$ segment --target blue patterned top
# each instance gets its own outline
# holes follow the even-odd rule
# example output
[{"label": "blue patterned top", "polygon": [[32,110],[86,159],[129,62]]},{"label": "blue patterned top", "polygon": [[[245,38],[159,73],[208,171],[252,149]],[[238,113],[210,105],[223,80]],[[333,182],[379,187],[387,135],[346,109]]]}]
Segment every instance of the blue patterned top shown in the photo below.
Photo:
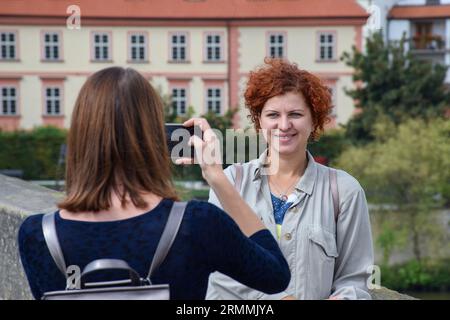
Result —
[{"label": "blue patterned top", "polygon": [[[252,288],[268,293],[280,292],[288,286],[290,279],[289,268],[275,240],[267,229],[256,232],[249,238],[242,233],[238,226],[224,211],[209,203],[198,201],[189,201],[177,236],[166,258],[151,278],[154,284],[170,284],[171,299],[205,299],[210,272],[219,271]],[[76,265],[82,270],[91,261],[103,258],[112,258],[124,260],[143,277],[146,277],[161,234],[166,223],[173,201],[164,198],[154,209],[138,216],[123,220],[104,222],[89,222],[64,219],[57,213],[55,218],[57,232],[67,266]],[[66,289],[66,279],[57,267],[48,250],[42,232],[42,214],[37,214],[28,217],[21,225],[18,237],[20,256],[32,293],[37,300],[46,292]],[[89,282],[105,281],[123,279],[123,274],[98,272],[89,277]]]}]

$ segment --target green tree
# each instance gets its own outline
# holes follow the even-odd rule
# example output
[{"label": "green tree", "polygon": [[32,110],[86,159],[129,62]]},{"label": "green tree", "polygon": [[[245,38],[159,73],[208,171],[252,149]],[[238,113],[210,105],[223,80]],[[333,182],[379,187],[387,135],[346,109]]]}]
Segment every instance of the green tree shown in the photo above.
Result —
[{"label": "green tree", "polygon": [[226,129],[231,129],[233,126],[232,120],[234,116],[238,111],[238,109],[236,108],[229,108],[231,109],[227,110],[223,116],[212,112],[209,112],[203,115],[203,116],[208,122],[213,129],[217,129],[221,131],[223,135],[225,135]]},{"label": "green tree", "polygon": [[351,53],[345,52],[342,59],[346,64],[354,69],[353,81],[357,84],[355,88],[345,92],[354,99],[357,107],[362,111],[347,123],[346,128],[347,135],[353,143],[360,143],[364,144],[374,140],[372,127],[380,114],[386,114],[396,125],[408,118],[420,118],[427,119],[431,117],[442,116],[450,101],[450,94],[444,83],[447,69],[444,65],[436,64],[416,58],[413,54],[405,49],[406,41],[404,37],[400,42],[385,44],[381,33],[376,33],[367,39],[366,49],[364,53],[360,52],[354,46]]},{"label": "green tree", "polygon": [[318,156],[325,157],[328,161],[332,161],[338,158],[341,153],[348,147],[350,146],[349,140],[345,136],[345,130],[341,128],[336,129],[328,130],[320,137],[318,141],[308,143],[308,149],[312,154],[313,156],[318,157]]},{"label": "green tree", "polygon": [[392,213],[388,211],[384,210],[379,211],[381,218],[380,229],[376,241],[376,245],[382,249],[382,265],[385,266],[389,265],[389,260],[395,248],[403,248],[407,243],[407,228],[403,225],[399,219],[388,219],[391,217]]},{"label": "green tree", "polygon": [[390,204],[395,212],[404,213],[403,222],[410,230],[414,254],[419,262],[422,257],[422,247],[428,242],[429,246],[434,243],[443,244],[439,240],[443,235],[443,228],[433,220],[435,216],[428,213],[449,206],[450,202],[449,182],[450,178],[450,122],[440,118],[427,121],[416,119],[411,119],[397,126],[386,116],[378,120],[374,125],[372,134],[376,138],[374,142],[362,147],[350,147],[339,157],[336,166],[348,171],[356,177],[364,187],[370,202],[381,204]]},{"label": "green tree", "polygon": [[57,171],[61,145],[66,142],[67,131],[49,126],[44,127],[38,127],[28,131],[23,130],[11,132],[4,132],[0,131],[0,169],[18,169],[23,171],[23,178],[27,180],[52,179],[60,179],[64,176]]}]

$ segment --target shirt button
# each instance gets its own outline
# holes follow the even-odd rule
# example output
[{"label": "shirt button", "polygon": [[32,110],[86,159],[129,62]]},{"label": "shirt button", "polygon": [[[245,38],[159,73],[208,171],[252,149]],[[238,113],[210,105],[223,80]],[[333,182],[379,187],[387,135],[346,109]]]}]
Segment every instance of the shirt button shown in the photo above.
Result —
[{"label": "shirt button", "polygon": [[285,239],[287,240],[291,240],[292,236],[290,233],[286,233],[288,234],[285,234]]}]

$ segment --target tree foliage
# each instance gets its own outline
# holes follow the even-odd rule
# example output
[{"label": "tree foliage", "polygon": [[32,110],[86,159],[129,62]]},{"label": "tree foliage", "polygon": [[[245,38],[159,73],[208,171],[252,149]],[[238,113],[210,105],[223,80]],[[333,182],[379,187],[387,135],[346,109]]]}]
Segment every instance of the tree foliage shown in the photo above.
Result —
[{"label": "tree foliage", "polygon": [[387,116],[383,116],[374,123],[372,135],[376,137],[375,141],[365,146],[354,146],[345,150],[336,163],[337,167],[342,168],[356,177],[365,189],[370,202],[380,204],[390,204],[393,211],[406,213],[404,223],[408,225],[412,235],[413,248],[416,258],[420,260],[422,256],[421,243],[427,239],[436,238],[439,234],[429,212],[450,206],[450,122],[440,118],[432,120],[410,119],[399,125],[395,125]]},{"label": "tree foliage", "polygon": [[406,49],[407,42],[405,38],[395,43],[384,43],[381,33],[376,33],[367,39],[366,49],[363,54],[354,47],[351,53],[345,52],[342,58],[346,64],[354,69],[353,79],[357,86],[353,89],[347,90],[347,94],[354,99],[356,106],[362,111],[347,123],[346,127],[347,135],[353,143],[360,143],[364,144],[374,140],[372,127],[380,114],[386,115],[392,121],[397,124],[408,118],[418,118],[427,119],[443,115],[450,102],[450,94],[445,82],[447,67],[440,64],[433,64],[428,61],[419,59]]}]

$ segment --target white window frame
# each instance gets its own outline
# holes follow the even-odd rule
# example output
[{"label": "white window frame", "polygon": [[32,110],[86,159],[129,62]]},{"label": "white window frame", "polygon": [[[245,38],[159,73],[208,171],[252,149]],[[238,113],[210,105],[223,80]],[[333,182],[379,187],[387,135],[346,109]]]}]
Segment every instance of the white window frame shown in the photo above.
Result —
[{"label": "white window frame", "polygon": [[[270,32],[267,39],[268,43],[267,46],[268,50],[267,55],[269,57],[276,58],[280,58],[282,59],[286,57],[286,33],[282,32]],[[279,40],[281,36],[282,41],[280,42]],[[275,54],[271,54],[273,50]],[[281,56],[280,53],[280,49],[281,51]],[[274,42],[271,41],[274,40]]]},{"label": "white window frame", "polygon": [[[148,60],[148,39],[147,34],[143,33],[135,32],[129,34],[129,61],[132,62],[147,62]],[[136,57],[133,57],[133,49],[137,50],[136,51]],[[133,37],[136,37],[136,43],[133,43]],[[143,38],[143,43],[139,42],[141,37]],[[141,49],[143,52],[143,57],[141,57]]]},{"label": "white window frame", "polygon": [[[186,87],[173,87],[171,88],[172,106],[175,111],[176,109],[176,114],[179,115],[186,115],[188,107],[188,101],[187,97],[188,93]],[[180,96],[182,91],[184,91],[184,97]],[[182,103],[184,103],[184,110],[182,113]]]},{"label": "white window frame", "polygon": [[[218,33],[207,33],[205,36],[205,60],[209,62],[214,62],[223,61],[222,36],[222,35]],[[217,36],[219,40],[217,44],[216,40]],[[208,43],[208,41],[211,37],[211,43]],[[209,56],[210,50],[211,52],[211,56]]]},{"label": "white window frame", "polygon": [[[336,39],[337,37],[336,32],[319,32],[318,35],[318,60],[321,61],[336,61]],[[330,36],[332,36],[332,40],[330,42],[329,39]],[[324,41],[321,41],[323,37]],[[330,55],[331,52],[331,57]]]},{"label": "white window frame", "polygon": [[[60,32],[56,31],[45,31],[43,34],[43,60],[50,61],[58,61],[62,59],[61,56],[61,36]],[[57,40],[56,42],[52,39],[55,35],[57,36]],[[47,56],[47,48],[49,48],[50,56]],[[55,57],[55,48],[56,48],[58,56],[59,57]],[[50,37],[50,41],[47,41],[46,38],[48,36]]]},{"label": "white window frame", "polygon": [[[206,110],[208,113],[212,111],[216,114],[222,114],[223,108],[223,89],[224,88],[220,87],[211,86],[206,88]],[[217,90],[221,93],[219,97],[216,96]],[[211,89],[212,94],[211,97],[209,95]]]},{"label": "white window frame", "polygon": [[[188,40],[189,42],[188,33],[186,32],[173,32],[175,33],[170,33],[170,60],[176,62],[187,62],[188,60]],[[180,57],[182,49],[184,49],[184,58]],[[184,38],[184,43],[181,43],[181,36],[185,37]],[[175,55],[175,51],[176,53],[176,58]]]},{"label": "white window frame", "polygon": [[[13,31],[1,31],[0,34],[0,60],[17,60],[18,55],[17,48],[18,48],[17,43],[17,32]],[[10,52],[12,46],[14,49],[14,56],[10,56]],[[14,40],[9,40],[9,39],[10,34],[14,36]],[[3,57],[3,51],[5,46],[6,57]],[[5,35],[6,39],[2,41],[3,35]]]},{"label": "white window frame", "polygon": [[[63,114],[62,111],[62,88],[59,86],[55,86],[49,85],[44,88],[44,100],[45,106],[44,104],[45,115],[50,116],[58,116]],[[59,111],[56,110],[56,104],[58,104]],[[55,95],[57,89],[58,91],[58,96]],[[48,105],[50,102],[50,113],[49,111],[49,107]],[[50,95],[48,94],[50,89]]]},{"label": "white window frame", "polygon": [[[1,101],[0,112],[0,116],[5,116],[18,115],[18,90],[17,86],[13,85],[0,85],[0,97]],[[11,94],[10,90],[14,88],[14,96],[9,95]],[[12,110],[12,102],[14,102],[14,112],[10,111]],[[7,92],[7,94],[5,97],[3,92],[6,88]],[[7,109],[5,113],[4,109],[4,105],[6,101],[6,107]]]},{"label": "white window frame", "polygon": [[[110,32],[93,32],[92,35],[92,47],[93,45],[92,60],[95,61],[110,61],[112,60],[111,53],[112,36]],[[98,58],[96,55],[96,49],[99,48],[99,52],[100,56]],[[100,36],[99,37],[100,42],[96,43],[96,36]],[[106,42],[102,41],[104,40],[104,36],[107,36],[107,40]],[[106,51],[107,57],[104,56],[105,52],[106,47]]]}]

